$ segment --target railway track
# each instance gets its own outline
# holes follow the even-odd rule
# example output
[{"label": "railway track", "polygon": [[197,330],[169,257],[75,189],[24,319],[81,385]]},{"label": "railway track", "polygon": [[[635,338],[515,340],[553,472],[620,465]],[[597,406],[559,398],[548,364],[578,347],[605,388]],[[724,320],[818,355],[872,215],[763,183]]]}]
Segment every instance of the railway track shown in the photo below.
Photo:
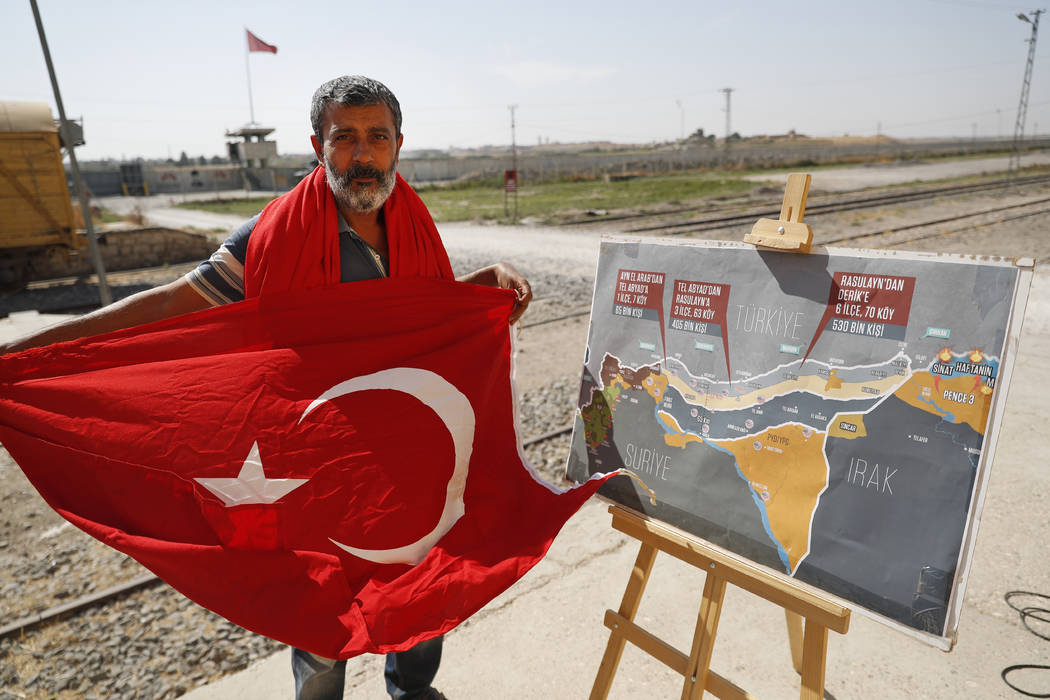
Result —
[{"label": "railway track", "polygon": [[[661,222],[622,229],[625,233],[648,233],[663,232],[667,235],[679,235],[728,227],[734,225],[751,223],[762,217],[777,217],[780,212],[780,199],[745,207],[740,204],[709,208],[687,207],[666,210],[572,220],[558,225],[568,227],[660,218],[689,213],[703,214],[699,217],[670,222]],[[1050,184],[1050,175],[1035,175],[1018,178],[998,178],[993,180],[959,185],[934,186],[893,191],[875,195],[836,196],[832,195],[809,199],[806,209],[807,217],[903,203],[910,203],[939,198],[1006,190],[1017,186]]]}]

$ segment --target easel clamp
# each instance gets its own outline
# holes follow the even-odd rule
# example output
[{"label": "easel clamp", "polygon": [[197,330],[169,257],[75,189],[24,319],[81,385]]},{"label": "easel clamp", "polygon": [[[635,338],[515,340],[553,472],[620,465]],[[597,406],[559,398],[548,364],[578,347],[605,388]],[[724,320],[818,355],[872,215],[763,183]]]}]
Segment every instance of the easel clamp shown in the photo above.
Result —
[{"label": "easel clamp", "polygon": [[780,217],[776,220],[763,218],[755,223],[751,232],[743,240],[754,245],[789,251],[808,252],[812,241],[812,228],[807,224],[802,223],[812,175],[805,173],[793,173],[788,176]]}]

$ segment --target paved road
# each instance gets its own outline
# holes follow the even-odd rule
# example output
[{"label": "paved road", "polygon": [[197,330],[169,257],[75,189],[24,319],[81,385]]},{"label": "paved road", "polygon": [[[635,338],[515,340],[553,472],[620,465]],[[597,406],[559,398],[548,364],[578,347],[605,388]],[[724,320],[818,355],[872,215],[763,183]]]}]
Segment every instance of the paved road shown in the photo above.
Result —
[{"label": "paved road", "polygon": [[[191,193],[184,195],[153,195],[146,197],[135,197],[113,196],[96,198],[95,203],[120,215],[128,215],[139,211],[144,216],[147,224],[180,229],[193,228],[203,230],[223,229],[228,231],[243,222],[244,218],[238,215],[219,214],[175,207],[178,203],[195,200],[211,200],[216,198],[216,193]],[[248,196],[263,196],[264,193],[250,193],[243,191],[221,192],[222,198],[235,199],[244,198]]]}]

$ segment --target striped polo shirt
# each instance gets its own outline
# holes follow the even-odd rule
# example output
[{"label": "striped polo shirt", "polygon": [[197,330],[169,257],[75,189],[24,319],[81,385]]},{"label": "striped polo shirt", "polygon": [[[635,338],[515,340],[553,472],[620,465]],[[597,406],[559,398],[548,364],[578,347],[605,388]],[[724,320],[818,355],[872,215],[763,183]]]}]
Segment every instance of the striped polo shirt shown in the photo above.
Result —
[{"label": "striped polo shirt", "polygon": [[[244,262],[251,233],[260,215],[256,215],[237,228],[209,258],[184,276],[187,282],[214,306],[244,300]],[[341,273],[341,282],[351,282],[388,276],[388,265],[381,255],[355,233],[340,214],[338,218]]]}]

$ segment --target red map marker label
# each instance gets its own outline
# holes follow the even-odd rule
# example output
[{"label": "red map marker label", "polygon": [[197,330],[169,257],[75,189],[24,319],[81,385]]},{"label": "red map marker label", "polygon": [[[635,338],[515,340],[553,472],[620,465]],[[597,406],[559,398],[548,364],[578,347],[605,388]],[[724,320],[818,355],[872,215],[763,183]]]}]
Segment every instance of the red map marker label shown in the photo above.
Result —
[{"label": "red map marker label", "polygon": [[621,316],[658,321],[663,353],[666,354],[666,345],[664,341],[663,314],[663,297],[665,281],[665,273],[620,269],[618,271],[616,288],[614,294],[613,314]]},{"label": "red map marker label", "polygon": [[697,334],[721,337],[723,346],[727,372],[727,378],[731,378],[730,372],[727,327],[727,313],[730,285],[688,280],[675,280],[668,328]]},{"label": "red map marker label", "polygon": [[835,272],[826,310],[816,330],[803,361],[807,358],[820,336],[825,330],[870,338],[904,340],[916,277],[840,272]]}]

